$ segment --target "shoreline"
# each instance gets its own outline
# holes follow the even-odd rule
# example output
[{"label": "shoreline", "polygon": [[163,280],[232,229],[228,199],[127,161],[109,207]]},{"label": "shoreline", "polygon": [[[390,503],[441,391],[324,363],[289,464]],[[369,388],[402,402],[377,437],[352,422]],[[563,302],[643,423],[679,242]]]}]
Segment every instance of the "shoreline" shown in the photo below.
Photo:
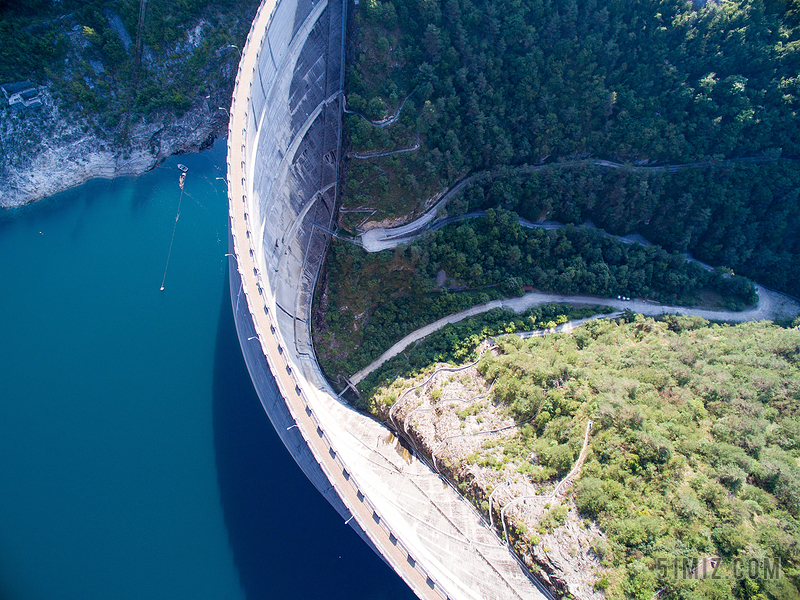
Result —
[{"label": "shoreline", "polygon": [[[137,176],[152,170],[173,155],[199,152],[212,146],[216,140],[227,135],[228,119],[221,109],[212,110],[208,101],[204,100],[191,108],[178,118],[168,111],[155,115],[150,122],[139,122],[131,127],[130,146],[124,147],[110,143],[93,133],[44,139],[36,152],[23,164],[12,165],[7,163],[0,167],[0,209],[8,210],[19,208],[81,185],[95,178],[111,179],[122,176]],[[51,114],[58,111],[50,105]]]}]

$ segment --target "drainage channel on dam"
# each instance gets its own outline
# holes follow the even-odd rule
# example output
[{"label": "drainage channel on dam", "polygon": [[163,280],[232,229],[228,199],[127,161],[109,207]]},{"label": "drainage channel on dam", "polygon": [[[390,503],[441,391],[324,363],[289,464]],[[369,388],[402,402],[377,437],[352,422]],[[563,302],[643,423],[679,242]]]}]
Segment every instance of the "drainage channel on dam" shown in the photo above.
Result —
[{"label": "drainage channel on dam", "polygon": [[229,234],[231,291],[237,331],[250,375],[263,406],[285,445],[310,480],[365,542],[387,562],[421,599],[551,598],[474,508],[421,461],[399,453],[388,428],[342,402],[321,374],[312,346],[310,324],[312,298],[333,223],[340,156],[346,4],[341,0],[264,0],[258,11],[242,54],[230,114],[228,149]]}]

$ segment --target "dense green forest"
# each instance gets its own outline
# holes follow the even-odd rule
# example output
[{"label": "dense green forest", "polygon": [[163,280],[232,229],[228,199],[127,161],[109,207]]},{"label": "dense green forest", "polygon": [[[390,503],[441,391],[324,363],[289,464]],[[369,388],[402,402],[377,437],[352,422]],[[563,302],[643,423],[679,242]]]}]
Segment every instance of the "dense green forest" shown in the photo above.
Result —
[{"label": "dense green forest", "polygon": [[489,209],[485,217],[455,223],[420,238],[411,245],[370,255],[352,244],[335,241],[329,251],[325,270],[323,307],[318,299],[314,329],[318,357],[325,372],[334,379],[340,374],[348,376],[369,363],[403,336],[437,319],[494,298],[522,295],[524,285],[566,294],[587,294],[610,297],[623,296],[649,298],[665,303],[694,304],[703,301],[740,309],[757,301],[753,286],[744,278],[721,271],[709,272],[698,265],[654,246],[627,244],[589,228],[568,227],[553,231],[522,228],[514,212]]},{"label": "dense green forest", "polygon": [[[521,0],[501,5],[487,0],[366,0],[358,5],[350,35],[347,98],[352,113],[345,122],[351,151],[405,149],[419,143],[417,151],[366,159],[349,159],[344,206],[377,209],[376,219],[399,216],[420,209],[424,202],[469,173],[592,156],[638,165],[716,163],[676,173],[555,168],[540,177],[511,177],[483,185],[483,205],[475,195],[467,201],[474,207],[500,205],[525,212],[531,220],[547,216],[573,222],[589,218],[617,233],[639,232],[671,249],[691,250],[704,259],[746,273],[768,276],[768,284],[797,295],[800,224],[797,95],[800,50],[797,5],[779,0],[693,3],[670,0],[619,2]],[[368,123],[395,113],[402,106],[398,121],[384,127]],[[765,161],[751,164],[723,161],[749,157]]]},{"label": "dense green forest", "polygon": [[[509,462],[534,481],[557,481],[570,469],[580,450],[587,420],[593,419],[588,456],[572,494],[581,514],[597,521],[606,537],[594,543],[594,551],[608,571],[595,585],[610,597],[649,600],[661,589],[660,597],[683,598],[797,599],[800,595],[800,411],[800,318],[788,329],[764,322],[729,326],[713,325],[699,318],[667,316],[655,319],[630,314],[621,319],[592,321],[571,333],[522,340],[515,336],[497,338],[499,354],[485,354],[477,369],[493,383],[493,401],[523,425],[502,443],[492,443],[493,460],[480,462],[501,470]],[[658,571],[658,558],[701,558],[707,556],[723,557],[718,579],[675,580],[672,570]],[[783,576],[779,581],[732,577],[733,558],[780,558]],[[538,542],[534,531],[512,530],[512,538],[522,548]],[[384,371],[377,394],[396,397],[392,374]],[[408,350],[407,362],[423,364],[415,356],[416,350]],[[477,455],[463,460],[481,461]]]},{"label": "dense green forest", "polygon": [[414,91],[404,110],[416,112],[429,149],[450,154],[452,162],[474,169],[514,162],[537,162],[545,157],[587,154],[687,163],[704,157],[753,155],[774,148],[796,157],[798,148],[796,112],[798,32],[783,3],[758,0],[696,4],[666,0],[633,3],[621,2],[523,0],[502,5],[485,0],[416,0],[401,2],[369,0],[359,4],[353,35],[356,55],[348,73],[349,104],[372,118],[379,118]]},{"label": "dense green forest", "polygon": [[701,169],[686,169],[673,173],[643,169],[605,169],[588,165],[565,168],[554,166],[528,175],[510,174],[472,184],[447,206],[456,215],[496,205],[511,210],[534,222],[543,216],[566,223],[581,223],[589,219],[613,234],[625,234],[635,229],[649,240],[671,250],[687,252],[710,264],[723,265],[773,288],[800,296],[800,171],[795,164],[781,161],[763,164],[737,163]]},{"label": "dense green forest", "polygon": [[[0,82],[29,79],[39,85],[49,84],[54,97],[70,110],[76,109],[96,119],[102,129],[114,129],[125,114],[146,115],[154,110],[165,107],[180,113],[192,105],[200,94],[207,95],[216,87],[230,88],[232,84],[219,74],[225,65],[233,68],[240,56],[235,48],[226,48],[228,44],[241,44],[258,4],[257,0],[150,0],[146,3],[140,53],[136,47],[140,10],[140,0],[32,0],[28,2],[5,1],[0,6]],[[187,35],[199,24],[199,30],[194,33],[195,43],[188,42]]]},{"label": "dense green forest", "polygon": [[485,217],[447,226],[409,248],[410,252],[422,256],[417,269],[424,268],[430,278],[442,269],[453,279],[471,287],[501,284],[505,291],[521,294],[520,286],[528,285],[567,294],[583,293],[609,297],[619,295],[649,298],[663,303],[696,304],[700,290],[709,289],[718,292],[733,310],[757,302],[753,286],[740,276],[728,276],[722,271],[709,272],[695,263],[687,262],[682,255],[670,254],[658,247],[624,243],[590,228],[568,227],[553,231],[523,228],[513,212],[489,209]]}]

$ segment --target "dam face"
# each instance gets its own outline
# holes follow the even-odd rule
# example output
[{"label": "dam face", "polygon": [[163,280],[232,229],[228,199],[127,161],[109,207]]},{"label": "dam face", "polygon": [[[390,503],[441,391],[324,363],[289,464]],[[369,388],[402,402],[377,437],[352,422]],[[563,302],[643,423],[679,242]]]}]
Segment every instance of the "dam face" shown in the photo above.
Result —
[{"label": "dam face", "polygon": [[295,342],[289,350],[305,357],[313,357],[310,329],[310,310],[314,287],[327,244],[327,229],[331,227],[336,197],[337,170],[341,127],[341,92],[343,84],[344,13],[342,0],[284,0],[277,4],[258,58],[257,76],[252,83],[247,128],[247,194],[257,221],[255,247],[259,249],[257,261],[275,296],[278,322],[285,339]]},{"label": "dam face", "polygon": [[[310,327],[310,313],[315,283],[321,267],[334,214],[341,127],[345,4],[342,0],[286,0],[261,4],[243,53],[255,62],[247,82],[237,79],[237,90],[247,94],[243,102],[233,104],[230,115],[239,114],[243,127],[239,137],[239,155],[236,185],[232,182],[229,150],[229,185],[240,189],[246,227],[247,252],[258,275],[256,288],[271,316],[270,332],[284,340],[278,352],[306,370],[317,385],[324,381],[313,355]],[[235,320],[245,359],[262,404],[285,444],[313,484],[343,516],[350,516],[299,431],[286,407],[261,346],[236,260],[231,256],[230,280]],[[235,255],[234,230],[231,226],[231,254]],[[371,545],[367,535],[355,529]]]},{"label": "dam face", "polygon": [[228,141],[229,269],[234,316],[243,354],[259,398],[282,441],[313,484],[366,543],[394,569],[420,598],[461,599],[542,598],[548,596],[477,511],[424,463],[407,454],[387,428],[341,402],[322,375],[315,358],[310,328],[313,294],[333,225],[341,144],[344,35],[347,3],[343,0],[263,0],[243,50],[231,107]]}]

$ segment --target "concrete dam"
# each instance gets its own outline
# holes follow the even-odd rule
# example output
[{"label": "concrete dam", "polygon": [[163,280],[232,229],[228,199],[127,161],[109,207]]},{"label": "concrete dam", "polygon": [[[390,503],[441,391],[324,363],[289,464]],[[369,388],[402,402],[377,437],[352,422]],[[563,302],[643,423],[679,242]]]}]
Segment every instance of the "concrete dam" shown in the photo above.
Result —
[{"label": "concrete dam", "polygon": [[315,358],[310,329],[312,298],[334,221],[341,147],[343,68],[347,3],[342,0],[266,0],[261,4],[243,49],[230,112],[227,169],[229,201],[229,272],[236,327],[249,373],[268,416],[286,446],[312,483],[365,542],[389,564],[420,598],[466,600],[550,597],[474,508],[422,462],[407,453],[386,427],[342,402],[323,376]]}]

